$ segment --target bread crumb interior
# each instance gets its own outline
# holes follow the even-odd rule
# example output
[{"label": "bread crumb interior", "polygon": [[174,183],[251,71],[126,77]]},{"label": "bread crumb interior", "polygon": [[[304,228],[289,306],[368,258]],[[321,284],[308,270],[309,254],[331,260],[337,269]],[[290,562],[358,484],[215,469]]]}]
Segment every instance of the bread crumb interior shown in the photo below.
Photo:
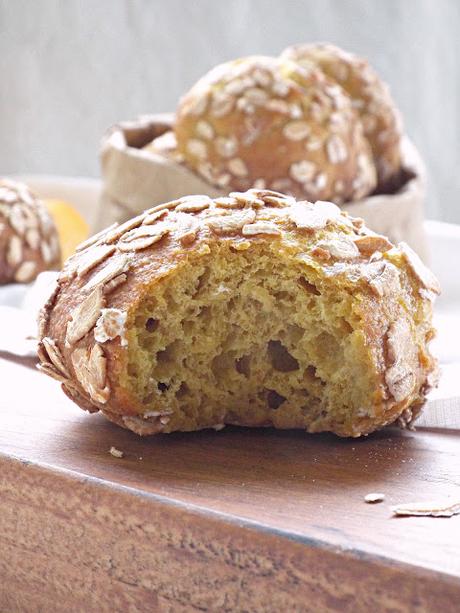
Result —
[{"label": "bread crumb interior", "polygon": [[228,424],[306,428],[310,431],[334,430],[346,432],[355,420],[367,412],[376,385],[375,371],[370,350],[366,345],[361,320],[354,310],[356,299],[347,289],[342,290],[333,281],[305,262],[282,256],[266,241],[255,242],[248,251],[236,251],[230,241],[214,245],[212,253],[185,261],[173,274],[156,283],[140,302],[131,318],[132,324],[128,330],[128,365],[122,382],[137,398],[144,414],[168,416],[164,431],[181,430],[185,431]]}]

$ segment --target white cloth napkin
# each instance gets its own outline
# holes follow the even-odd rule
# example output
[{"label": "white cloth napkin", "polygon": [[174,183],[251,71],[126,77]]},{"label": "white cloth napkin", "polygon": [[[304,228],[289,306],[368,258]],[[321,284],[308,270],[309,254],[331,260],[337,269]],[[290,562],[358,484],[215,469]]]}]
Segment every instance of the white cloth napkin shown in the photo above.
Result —
[{"label": "white cloth napkin", "polygon": [[53,291],[58,273],[54,272],[44,272],[39,275],[33,284],[13,284],[0,287],[0,351],[9,353],[21,357],[34,357],[36,353],[37,322],[39,310]]}]

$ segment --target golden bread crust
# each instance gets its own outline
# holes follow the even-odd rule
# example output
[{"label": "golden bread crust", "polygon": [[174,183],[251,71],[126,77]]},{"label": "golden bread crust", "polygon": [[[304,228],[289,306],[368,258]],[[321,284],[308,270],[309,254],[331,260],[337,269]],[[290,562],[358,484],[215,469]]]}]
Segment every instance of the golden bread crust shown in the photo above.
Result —
[{"label": "golden bread crust", "polygon": [[[432,301],[439,288],[436,279],[407,245],[395,247],[386,239],[367,230],[361,220],[351,218],[329,202],[296,202],[293,198],[267,190],[251,190],[212,200],[205,196],[192,196],[154,207],[122,225],[109,228],[80,246],[76,254],[68,260],[58,280],[58,287],[40,313],[39,354],[42,371],[61,382],[67,395],[84,409],[103,412],[109,419],[140,434],[209,427],[219,428],[228,422],[249,425],[273,425],[280,428],[307,428],[311,431],[330,430],[342,436],[357,436],[368,433],[400,418],[409,424],[413,412],[418,412],[431,385],[437,363],[428,351],[428,343],[434,334],[431,322]],[[347,420],[336,421],[332,416],[321,416],[309,424],[299,413],[278,411],[234,414],[224,411],[217,422],[215,414],[187,425],[173,411],[147,409],[126,382],[138,306],[206,259],[210,264],[220,253],[225,259],[242,252],[254,260],[265,258],[286,262],[287,267],[307,267],[314,272],[323,289],[345,297],[357,323],[352,336],[362,355],[369,380],[372,384],[368,407]],[[303,279],[306,295],[317,291]]]},{"label": "golden bread crust", "polygon": [[58,268],[60,264],[60,252],[59,241],[56,228],[44,204],[31,193],[26,185],[4,179],[0,181],[0,284],[13,283],[26,283],[34,280],[39,273],[43,271]]},{"label": "golden bread crust", "polygon": [[365,59],[343,50],[331,44],[300,44],[289,47],[283,52],[282,56],[298,63],[302,66],[315,66],[335,82],[350,96],[353,106],[359,114],[364,133],[371,146],[377,170],[379,187],[379,191],[390,191],[397,184],[401,165],[401,147],[402,125],[400,114],[395,105],[388,88]]},{"label": "golden bread crust", "polygon": [[362,126],[349,97],[341,88],[314,66],[305,67],[288,59],[255,56],[229,62],[216,67],[196,83],[180,102],[174,128],[177,141],[177,152],[187,165],[212,184],[225,189],[245,190],[251,187],[277,190],[310,200],[327,199],[338,203],[362,198],[372,192],[376,184],[376,174],[369,145],[363,133]]}]

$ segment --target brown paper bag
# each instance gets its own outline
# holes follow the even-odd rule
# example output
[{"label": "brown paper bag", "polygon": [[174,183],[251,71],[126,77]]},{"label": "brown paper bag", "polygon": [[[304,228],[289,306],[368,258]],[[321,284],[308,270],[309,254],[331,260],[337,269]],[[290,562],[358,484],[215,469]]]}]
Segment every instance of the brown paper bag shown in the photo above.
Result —
[{"label": "brown paper bag", "polygon": [[[109,130],[102,141],[101,160],[103,186],[97,228],[102,229],[115,221],[122,222],[150,207],[189,194],[206,194],[213,198],[226,193],[208,183],[183,165],[150,149],[142,149],[152,141],[172,128],[173,114],[162,114],[142,117],[134,121],[119,123]],[[425,193],[425,173],[423,164],[417,150],[409,140],[405,139],[403,143],[403,177],[401,189],[390,195],[374,195],[359,201],[345,203],[342,208],[354,216],[362,217],[371,229],[387,236],[395,243],[404,240],[412,246],[423,259],[427,260],[427,246],[423,226],[423,204]]]}]

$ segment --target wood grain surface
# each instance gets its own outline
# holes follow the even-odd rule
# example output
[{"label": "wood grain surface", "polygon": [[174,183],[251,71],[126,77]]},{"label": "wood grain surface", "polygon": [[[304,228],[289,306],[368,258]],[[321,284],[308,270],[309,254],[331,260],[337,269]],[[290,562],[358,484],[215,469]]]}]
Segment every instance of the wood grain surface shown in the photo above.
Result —
[{"label": "wood grain surface", "polygon": [[[390,504],[460,496],[460,433],[422,430],[411,432],[389,429],[360,440],[344,440],[328,435],[308,435],[303,432],[229,428],[224,430],[140,438],[96,416],[83,413],[67,400],[55,382],[22,365],[0,359],[0,611],[5,613],[47,611],[328,611],[458,611],[460,606],[460,518],[391,517]],[[385,502],[371,506],[362,500],[368,492],[384,492]],[[112,445],[125,453],[119,460],[108,452]]]}]

